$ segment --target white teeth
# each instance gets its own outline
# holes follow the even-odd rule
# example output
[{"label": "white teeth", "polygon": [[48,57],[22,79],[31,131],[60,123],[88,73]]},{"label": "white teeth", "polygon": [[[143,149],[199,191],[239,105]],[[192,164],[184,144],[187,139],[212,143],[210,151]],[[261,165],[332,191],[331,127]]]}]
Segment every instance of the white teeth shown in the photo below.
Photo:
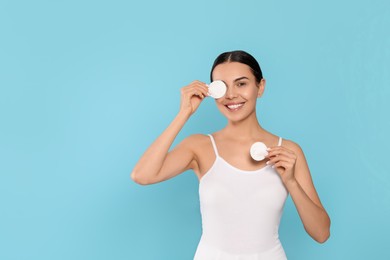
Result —
[{"label": "white teeth", "polygon": [[235,109],[242,106],[244,104],[242,103],[240,104],[228,105],[228,108],[231,109]]}]

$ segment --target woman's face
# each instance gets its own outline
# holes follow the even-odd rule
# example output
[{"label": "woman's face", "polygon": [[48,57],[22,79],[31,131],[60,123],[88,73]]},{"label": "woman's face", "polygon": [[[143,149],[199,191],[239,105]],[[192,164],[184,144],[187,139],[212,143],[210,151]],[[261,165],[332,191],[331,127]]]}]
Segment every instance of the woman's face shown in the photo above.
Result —
[{"label": "woman's face", "polygon": [[256,111],[256,99],[261,96],[264,90],[265,85],[265,81],[263,78],[258,85],[250,67],[248,65],[237,62],[228,62],[217,65],[214,69],[212,75],[213,81],[217,80],[221,80],[226,84],[227,88],[226,94],[222,97],[216,100],[217,107],[221,112],[224,115],[231,121],[240,121],[255,113]]}]

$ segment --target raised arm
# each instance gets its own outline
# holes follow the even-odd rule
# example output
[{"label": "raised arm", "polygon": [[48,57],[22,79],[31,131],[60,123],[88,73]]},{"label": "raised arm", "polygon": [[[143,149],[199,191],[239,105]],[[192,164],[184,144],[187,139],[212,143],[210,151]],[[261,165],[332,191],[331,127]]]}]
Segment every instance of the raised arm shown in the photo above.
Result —
[{"label": "raised arm", "polygon": [[172,150],[173,151],[168,152],[174,140],[186,122],[199,106],[202,101],[207,95],[208,89],[205,83],[198,81],[193,81],[191,84],[181,89],[181,102],[179,112],[172,122],[154,142],[150,146],[144,153],[135,166],[131,174],[132,180],[141,185],[146,185],[156,183],[173,177],[189,169],[194,161],[194,154],[191,145],[191,137],[185,139]]}]

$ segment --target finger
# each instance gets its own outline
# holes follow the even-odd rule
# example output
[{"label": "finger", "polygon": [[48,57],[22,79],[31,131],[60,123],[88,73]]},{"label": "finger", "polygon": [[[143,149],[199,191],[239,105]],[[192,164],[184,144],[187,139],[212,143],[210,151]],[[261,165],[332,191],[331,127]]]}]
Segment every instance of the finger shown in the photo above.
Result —
[{"label": "finger", "polygon": [[191,92],[184,93],[181,98],[183,101],[187,102],[191,102],[191,99],[198,99],[203,100],[203,94],[194,92],[195,91],[191,91]]},{"label": "finger", "polygon": [[277,156],[285,156],[291,158],[295,157],[294,156],[294,155],[289,153],[285,151],[271,151],[273,152],[268,152],[268,155],[265,157],[271,158]]},{"label": "finger", "polygon": [[283,155],[279,155],[269,159],[266,164],[276,164],[277,162],[284,161],[292,163],[294,162],[294,159],[291,158],[287,156]]},{"label": "finger", "polygon": [[295,154],[296,153],[292,150],[286,147],[281,146],[277,146],[280,148],[286,151],[291,154]]},{"label": "finger", "polygon": [[189,87],[191,88],[186,88],[184,91],[184,93],[191,96],[195,95],[200,96],[203,94],[204,96],[204,94],[201,88],[194,86]]},{"label": "finger", "polygon": [[277,162],[279,163],[274,163],[276,164],[272,165],[272,168],[282,167],[286,169],[286,167],[283,162]]},{"label": "finger", "polygon": [[208,94],[208,88],[206,84],[204,83],[199,83],[195,85],[197,86],[196,87],[200,89],[205,96]]},{"label": "finger", "polygon": [[193,96],[194,95],[198,96],[203,99],[204,97],[209,96],[208,93],[208,88],[205,83],[194,81],[196,82],[194,82],[187,86],[182,89],[182,93],[184,93],[187,95]]},{"label": "finger", "polygon": [[203,82],[196,80],[192,82],[187,86],[193,86],[197,85],[200,86],[207,87],[207,84]]},{"label": "finger", "polygon": [[283,150],[290,151],[292,152],[293,151],[283,146],[271,146],[273,147],[269,147],[267,148],[271,151]]},{"label": "finger", "polygon": [[276,162],[271,166],[275,167],[279,167],[281,166],[285,168],[286,169],[292,168],[293,164],[291,162],[285,161],[280,161]]},{"label": "finger", "polygon": [[294,164],[288,163],[290,162],[281,161],[277,163],[276,163],[271,167],[273,168],[282,167],[287,170],[288,169],[292,169],[293,165]]},{"label": "finger", "polygon": [[197,86],[204,88],[206,90],[208,89],[208,85],[206,83],[196,80],[192,82],[188,85],[188,87],[192,87]]},{"label": "finger", "polygon": [[204,99],[205,95],[201,90],[195,89],[194,92],[193,96],[194,95],[195,95],[200,98],[203,99]]},{"label": "finger", "polygon": [[199,96],[203,98],[207,96],[208,96],[208,92],[202,89],[198,89],[194,90],[194,92],[195,93]]},{"label": "finger", "polygon": [[275,146],[273,147],[269,147],[268,154],[272,154],[285,153],[283,154],[287,153],[293,155],[295,155],[295,153],[291,150],[287,148],[279,146]]},{"label": "finger", "polygon": [[188,92],[196,93],[196,91],[199,95],[201,93],[205,96],[206,96],[208,92],[208,88],[202,84],[194,84],[187,87],[185,91]]}]

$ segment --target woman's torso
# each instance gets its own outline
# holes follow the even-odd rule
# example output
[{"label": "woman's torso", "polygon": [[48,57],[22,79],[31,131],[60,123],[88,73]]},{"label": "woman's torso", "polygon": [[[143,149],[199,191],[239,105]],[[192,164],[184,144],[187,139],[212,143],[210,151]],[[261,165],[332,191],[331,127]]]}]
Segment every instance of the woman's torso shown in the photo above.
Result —
[{"label": "woman's torso", "polygon": [[[250,153],[242,150],[248,144],[244,142],[231,153],[225,153],[225,155],[238,157],[237,163],[245,163],[249,169],[243,169],[231,164],[222,157],[222,151],[226,149],[230,150],[229,143],[219,143],[211,136],[206,136],[211,144],[211,151],[214,159],[206,172],[202,173],[199,185],[199,192],[202,220],[202,235],[194,259],[198,260],[235,259],[287,259],[279,239],[278,230],[284,204],[288,194],[277,172],[263,161],[254,169],[249,168],[255,166],[246,159],[246,154],[236,154],[240,152]],[[279,144],[265,144],[269,146],[280,145],[283,139],[277,137]],[[203,152],[207,155],[209,151],[204,147]]]}]

